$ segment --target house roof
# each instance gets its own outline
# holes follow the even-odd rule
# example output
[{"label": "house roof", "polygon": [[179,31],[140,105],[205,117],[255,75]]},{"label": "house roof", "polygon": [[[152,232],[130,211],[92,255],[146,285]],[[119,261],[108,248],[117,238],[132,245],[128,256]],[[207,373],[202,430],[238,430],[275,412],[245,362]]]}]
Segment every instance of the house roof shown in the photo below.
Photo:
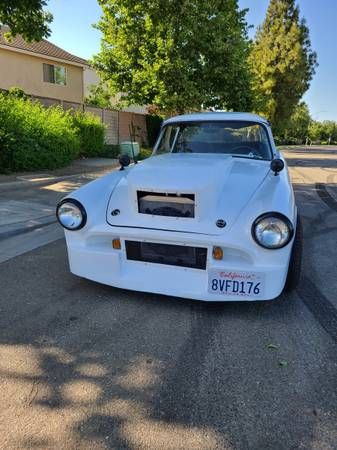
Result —
[{"label": "house roof", "polygon": [[0,45],[3,46],[9,47],[9,49],[17,49],[40,55],[43,55],[49,58],[53,58],[75,63],[85,66],[89,65],[85,59],[81,58],[69,53],[61,48],[44,39],[42,41],[29,43],[25,41],[21,35],[16,35],[11,41],[7,41],[3,35],[11,30],[5,26],[0,26]]}]

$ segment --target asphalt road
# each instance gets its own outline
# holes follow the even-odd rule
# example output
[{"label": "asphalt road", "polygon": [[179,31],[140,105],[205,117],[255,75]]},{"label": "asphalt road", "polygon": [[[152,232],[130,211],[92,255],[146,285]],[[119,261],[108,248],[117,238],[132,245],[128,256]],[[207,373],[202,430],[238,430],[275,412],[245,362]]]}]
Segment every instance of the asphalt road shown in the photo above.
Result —
[{"label": "asphalt road", "polygon": [[[8,246],[0,268],[0,449],[111,449],[170,450],[209,449],[244,450],[337,449],[337,267],[337,149],[326,151],[309,149],[286,152],[304,227],[304,257],[302,282],[296,292],[270,303],[210,304],[115,289],[77,278],[69,273],[64,241],[53,236],[48,245],[38,234],[38,227],[22,234],[8,235],[10,228],[0,228],[0,247]],[[8,192],[0,200],[34,203],[51,207],[64,193],[55,188],[39,187]],[[61,189],[67,190],[87,180],[75,178]],[[27,252],[27,243],[33,239],[37,248]],[[16,254],[8,242],[16,238]],[[55,232],[56,224],[42,226]]]}]

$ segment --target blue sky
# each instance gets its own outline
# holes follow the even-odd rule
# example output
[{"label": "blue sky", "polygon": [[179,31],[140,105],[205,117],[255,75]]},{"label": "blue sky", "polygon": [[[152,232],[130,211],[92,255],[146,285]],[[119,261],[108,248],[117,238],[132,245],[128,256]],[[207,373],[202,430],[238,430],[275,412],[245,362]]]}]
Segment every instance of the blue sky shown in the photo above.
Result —
[{"label": "blue sky", "polygon": [[[308,102],[313,119],[320,120],[332,119],[337,121],[337,0],[299,0],[301,15],[305,17],[309,26],[312,45],[318,55],[319,66],[310,88],[303,98]],[[48,9],[54,14],[54,20],[52,24],[52,34],[49,40],[68,51],[84,58],[89,58],[99,51],[100,39],[100,33],[91,26],[98,21],[101,12],[96,0],[49,0]],[[269,0],[239,0],[240,8],[250,8],[246,18],[250,25],[258,26],[263,20]],[[253,37],[255,28],[249,31]]]}]

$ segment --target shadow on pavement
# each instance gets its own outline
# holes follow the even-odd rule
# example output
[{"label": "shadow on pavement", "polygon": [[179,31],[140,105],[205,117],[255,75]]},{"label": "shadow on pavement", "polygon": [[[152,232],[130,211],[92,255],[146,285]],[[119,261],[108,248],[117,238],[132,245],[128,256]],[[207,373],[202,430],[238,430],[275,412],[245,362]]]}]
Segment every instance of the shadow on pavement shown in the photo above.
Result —
[{"label": "shadow on pavement", "polygon": [[313,167],[322,169],[323,168],[330,168],[337,169],[337,156],[336,159],[332,159],[330,160],[326,159],[324,160],[311,158],[305,159],[307,158],[289,158],[287,159],[287,163],[288,167],[302,167],[300,166],[307,167]]},{"label": "shadow on pavement", "polygon": [[[302,312],[295,296],[270,303],[209,304],[118,290],[73,277],[67,271],[63,245],[56,243],[39,250],[39,256],[26,255],[18,272],[30,265],[30,281],[21,281],[21,287],[5,288],[6,295],[1,302],[0,337],[2,358],[0,376],[4,380],[5,404],[12,405],[3,415],[9,431],[14,421],[19,429],[7,436],[17,448],[25,447],[36,448],[185,449],[291,448],[298,441],[307,449],[313,441],[318,421],[330,430],[336,411],[323,394],[317,395],[317,387],[323,385],[330,387],[330,373],[317,371],[315,367],[303,368],[299,362],[302,350],[308,355],[311,344],[306,349],[307,331],[300,340],[299,346],[289,349],[289,336],[296,341],[304,331],[297,328]],[[49,277],[50,284],[41,296],[40,285]],[[289,368],[279,367],[279,358],[289,362]],[[268,343],[275,343],[280,349],[275,351],[267,348]],[[50,268],[57,265],[58,270],[51,273]],[[4,281],[4,264],[0,273]]]}]

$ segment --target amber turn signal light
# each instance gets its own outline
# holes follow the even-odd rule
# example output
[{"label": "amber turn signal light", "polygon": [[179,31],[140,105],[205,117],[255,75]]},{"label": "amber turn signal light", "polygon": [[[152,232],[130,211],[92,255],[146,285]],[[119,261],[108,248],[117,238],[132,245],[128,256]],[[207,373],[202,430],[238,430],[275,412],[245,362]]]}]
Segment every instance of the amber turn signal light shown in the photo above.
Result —
[{"label": "amber turn signal light", "polygon": [[222,260],[223,258],[223,251],[221,247],[216,246],[214,247],[213,248],[213,258],[216,260]]},{"label": "amber turn signal light", "polygon": [[112,243],[112,247],[116,250],[120,250],[121,248],[121,242],[119,238],[115,238],[117,239],[113,239]]}]

